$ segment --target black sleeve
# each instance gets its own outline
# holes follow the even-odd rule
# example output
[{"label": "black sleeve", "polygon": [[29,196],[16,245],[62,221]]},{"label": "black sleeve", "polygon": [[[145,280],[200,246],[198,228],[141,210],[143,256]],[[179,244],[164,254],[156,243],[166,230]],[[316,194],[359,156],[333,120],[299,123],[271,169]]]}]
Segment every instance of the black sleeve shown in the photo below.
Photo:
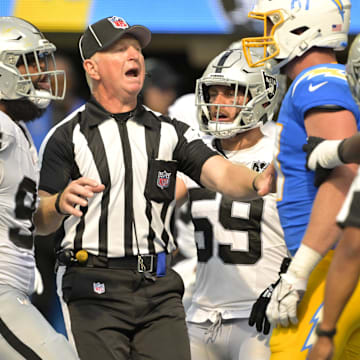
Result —
[{"label": "black sleeve", "polygon": [[64,189],[71,179],[74,166],[74,156],[72,138],[72,128],[70,123],[66,123],[56,129],[43,145],[41,154],[42,158],[41,164],[39,189],[52,194],[56,193]]},{"label": "black sleeve", "polygon": [[193,129],[186,124],[180,121],[172,120],[178,135],[178,143],[174,152],[174,157],[178,162],[178,170],[189,176],[201,186],[200,179],[203,164],[211,157],[219,154],[204,143],[198,130]]}]

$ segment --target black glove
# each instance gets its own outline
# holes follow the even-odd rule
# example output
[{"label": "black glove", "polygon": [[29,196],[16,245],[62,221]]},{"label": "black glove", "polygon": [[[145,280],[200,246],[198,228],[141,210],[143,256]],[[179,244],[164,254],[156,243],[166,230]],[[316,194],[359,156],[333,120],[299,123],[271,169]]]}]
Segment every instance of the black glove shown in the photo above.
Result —
[{"label": "black glove", "polygon": [[[307,144],[304,144],[302,148],[304,152],[306,152],[307,153],[306,158],[306,167],[309,171],[308,164],[309,158],[312,152],[316,147],[318,145],[326,139],[323,138],[311,136],[307,138]],[[325,181],[330,174],[332,170],[333,169],[326,169],[319,165],[316,166],[314,181],[314,186],[318,187]]]},{"label": "black glove", "polygon": [[[273,291],[280,281],[280,277],[276,282],[272,284],[262,292],[252,307],[251,313],[248,322],[249,326],[254,326],[256,323],[256,328],[259,333],[263,332],[266,336],[270,331],[270,324],[266,316],[266,309],[271,298]],[[286,272],[288,268],[292,258],[284,258],[280,270],[279,275]]]}]

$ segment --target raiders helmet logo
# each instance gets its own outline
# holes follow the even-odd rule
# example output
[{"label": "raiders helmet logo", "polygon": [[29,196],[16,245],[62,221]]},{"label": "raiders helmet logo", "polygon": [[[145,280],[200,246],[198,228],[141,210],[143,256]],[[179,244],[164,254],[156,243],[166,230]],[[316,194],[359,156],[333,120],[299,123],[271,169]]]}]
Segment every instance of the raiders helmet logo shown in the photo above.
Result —
[{"label": "raiders helmet logo", "polygon": [[264,161],[258,160],[253,162],[251,167],[252,169],[253,170],[260,173],[264,171],[267,167],[269,164],[269,163]]},{"label": "raiders helmet logo", "polygon": [[275,77],[267,74],[263,71],[262,70],[264,84],[266,91],[268,99],[271,100],[275,96],[277,89],[277,81]]}]

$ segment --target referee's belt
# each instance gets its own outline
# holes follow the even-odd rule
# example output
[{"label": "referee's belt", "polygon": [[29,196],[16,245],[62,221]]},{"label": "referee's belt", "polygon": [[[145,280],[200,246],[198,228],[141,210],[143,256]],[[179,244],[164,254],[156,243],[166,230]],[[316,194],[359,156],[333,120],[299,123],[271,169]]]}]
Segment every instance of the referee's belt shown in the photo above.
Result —
[{"label": "referee's belt", "polygon": [[96,256],[86,252],[85,250],[79,250],[75,256],[72,250],[67,249],[57,252],[57,265],[74,266],[80,266],[94,268],[125,269],[123,270],[136,270],[139,272],[157,272],[158,268],[163,266],[167,267],[170,266],[172,258],[170,254],[163,252],[153,255],[144,254],[142,255],[130,256],[115,258],[110,258],[103,256]]}]

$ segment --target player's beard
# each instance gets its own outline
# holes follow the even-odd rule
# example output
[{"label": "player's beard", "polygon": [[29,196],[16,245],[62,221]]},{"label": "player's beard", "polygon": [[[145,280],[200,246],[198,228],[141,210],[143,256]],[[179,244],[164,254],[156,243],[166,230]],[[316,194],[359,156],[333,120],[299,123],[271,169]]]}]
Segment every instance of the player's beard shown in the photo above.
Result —
[{"label": "player's beard", "polygon": [[18,100],[2,100],[6,108],[6,112],[13,120],[17,121],[21,121],[28,122],[36,119],[42,116],[47,109],[41,109],[37,107],[34,103],[27,99],[20,99]]}]

